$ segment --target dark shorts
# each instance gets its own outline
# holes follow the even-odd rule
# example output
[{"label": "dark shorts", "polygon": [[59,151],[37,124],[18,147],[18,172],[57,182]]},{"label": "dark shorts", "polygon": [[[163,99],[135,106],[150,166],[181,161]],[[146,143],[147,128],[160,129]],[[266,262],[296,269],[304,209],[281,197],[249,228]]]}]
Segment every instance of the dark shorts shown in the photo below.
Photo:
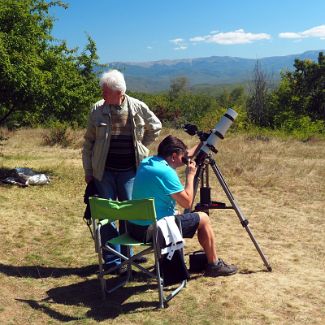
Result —
[{"label": "dark shorts", "polygon": [[182,231],[183,238],[193,238],[198,228],[200,220],[199,214],[195,212],[190,213],[182,214],[175,216],[180,222]]},{"label": "dark shorts", "polygon": [[[195,212],[191,213],[189,213],[177,215],[175,216],[178,221],[180,222],[182,231],[183,238],[192,238],[195,234],[198,228],[200,220],[199,214]],[[142,226],[134,224],[130,222],[127,222],[127,229],[129,234],[134,238],[139,241],[143,242],[147,242],[147,232],[148,226]]]}]

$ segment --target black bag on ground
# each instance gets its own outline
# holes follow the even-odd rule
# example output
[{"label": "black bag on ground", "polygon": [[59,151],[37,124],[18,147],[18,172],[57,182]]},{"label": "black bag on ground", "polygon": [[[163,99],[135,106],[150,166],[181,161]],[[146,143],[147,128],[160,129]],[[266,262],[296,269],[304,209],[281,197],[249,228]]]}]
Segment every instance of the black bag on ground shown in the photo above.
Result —
[{"label": "black bag on ground", "polygon": [[168,286],[170,285],[177,284],[184,280],[189,280],[190,276],[184,261],[183,254],[181,250],[176,250],[173,255],[172,259],[171,260],[167,259],[167,254],[163,255],[159,262],[161,275],[164,281],[164,286]]},{"label": "black bag on ground", "polygon": [[204,251],[196,251],[190,254],[189,255],[189,264],[190,266],[189,271],[194,273],[198,272],[202,272],[206,267],[208,263],[208,261],[206,255]]}]

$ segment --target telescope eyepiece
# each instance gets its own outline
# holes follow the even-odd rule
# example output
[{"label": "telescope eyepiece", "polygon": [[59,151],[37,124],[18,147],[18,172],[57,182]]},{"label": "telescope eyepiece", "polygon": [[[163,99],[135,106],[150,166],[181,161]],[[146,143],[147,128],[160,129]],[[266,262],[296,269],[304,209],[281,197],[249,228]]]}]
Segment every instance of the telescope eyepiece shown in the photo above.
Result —
[{"label": "telescope eyepiece", "polygon": [[187,166],[189,164],[190,160],[190,158],[186,157],[183,156],[181,159],[183,163]]}]

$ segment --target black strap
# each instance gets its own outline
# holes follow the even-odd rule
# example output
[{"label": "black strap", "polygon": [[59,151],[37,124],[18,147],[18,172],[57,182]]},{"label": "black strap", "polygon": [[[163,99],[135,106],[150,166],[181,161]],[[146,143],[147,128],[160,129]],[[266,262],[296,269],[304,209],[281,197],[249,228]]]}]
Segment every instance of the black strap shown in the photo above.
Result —
[{"label": "black strap", "polygon": [[89,219],[83,218],[84,221],[88,227],[89,230],[91,235],[92,239],[95,240],[92,230],[90,224],[91,226],[91,219]]}]

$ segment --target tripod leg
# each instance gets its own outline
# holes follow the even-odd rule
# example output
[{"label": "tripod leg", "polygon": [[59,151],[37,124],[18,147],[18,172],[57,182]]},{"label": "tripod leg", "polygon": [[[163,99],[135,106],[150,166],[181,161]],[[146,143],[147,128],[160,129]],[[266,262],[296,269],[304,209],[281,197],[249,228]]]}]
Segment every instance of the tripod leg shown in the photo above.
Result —
[{"label": "tripod leg", "polygon": [[264,265],[266,266],[268,271],[272,271],[272,268],[269,263],[262,250],[254,237],[254,236],[248,225],[248,221],[240,209],[238,204],[229,189],[219,169],[214,160],[211,159],[210,162],[211,167],[217,177],[220,184],[228,198],[240,221],[242,225],[246,230],[255,247],[263,261]]},{"label": "tripod leg", "polygon": [[207,166],[203,163],[199,165],[198,165],[194,180],[193,191],[193,200],[190,208],[184,210],[184,213],[188,213],[192,211],[193,207],[193,205],[197,192],[199,184],[203,176],[203,173],[206,167]]}]

